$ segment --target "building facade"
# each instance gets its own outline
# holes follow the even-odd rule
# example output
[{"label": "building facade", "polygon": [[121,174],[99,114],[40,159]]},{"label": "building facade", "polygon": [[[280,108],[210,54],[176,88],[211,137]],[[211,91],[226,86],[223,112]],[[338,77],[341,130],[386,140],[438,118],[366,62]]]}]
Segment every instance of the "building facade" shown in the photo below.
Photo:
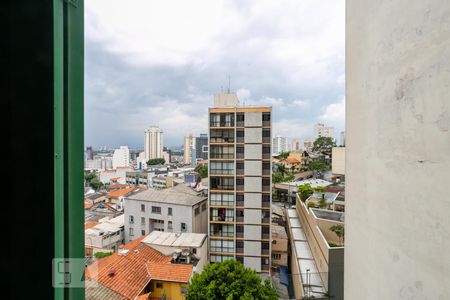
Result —
[{"label": "building facade", "polygon": [[128,146],[120,146],[120,148],[119,149],[115,149],[112,160],[114,170],[118,167],[128,167],[130,164],[130,152]]},{"label": "building facade", "polygon": [[291,151],[301,151],[302,149],[301,141],[298,139],[293,139],[291,143]]},{"label": "building facade", "polygon": [[236,94],[220,94],[215,96],[215,107],[209,109],[209,228],[209,258],[212,263],[231,258],[235,258],[246,266],[251,268],[261,273],[269,274],[271,263],[270,257],[271,245],[271,224],[270,220],[271,204],[271,107],[238,107]]},{"label": "building facade", "polygon": [[314,128],[315,134],[315,139],[316,139],[320,137],[330,137],[334,139],[335,139],[334,132],[334,127],[328,127],[321,123],[317,123]]},{"label": "building facade", "polygon": [[200,134],[200,136],[195,138],[195,149],[196,157],[195,155],[196,160],[204,160],[208,159],[208,135],[206,134]]},{"label": "building facade", "polygon": [[288,152],[289,150],[287,137],[282,137],[278,136],[273,138],[273,153],[275,154],[279,154],[283,152]]},{"label": "building facade", "polygon": [[201,193],[197,192],[184,184],[177,184],[173,188],[159,189],[149,189],[130,195],[124,200],[125,224],[125,240],[128,242],[140,237],[148,234],[153,231],[200,233],[207,233],[207,197]]},{"label": "building facade", "polygon": [[159,158],[163,158],[163,132],[160,128],[156,126],[153,126],[145,130],[144,145],[145,160],[147,161],[151,159]]},{"label": "building facade", "polygon": [[195,143],[194,145],[195,138],[191,134],[184,136],[184,158],[183,162],[186,164],[192,164],[192,155]]}]

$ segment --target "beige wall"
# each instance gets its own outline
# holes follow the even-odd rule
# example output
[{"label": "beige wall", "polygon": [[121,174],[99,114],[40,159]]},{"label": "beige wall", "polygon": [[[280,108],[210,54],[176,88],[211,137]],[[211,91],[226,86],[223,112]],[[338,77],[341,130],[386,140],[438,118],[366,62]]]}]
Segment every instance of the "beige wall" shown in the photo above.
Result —
[{"label": "beige wall", "polygon": [[346,136],[346,230],[345,265],[345,300],[402,299],[450,299],[450,206],[448,185],[450,180],[450,6],[447,0],[394,1],[348,0],[346,16],[346,83]]},{"label": "beige wall", "polygon": [[336,174],[345,175],[345,147],[336,147],[332,148],[332,173]]}]

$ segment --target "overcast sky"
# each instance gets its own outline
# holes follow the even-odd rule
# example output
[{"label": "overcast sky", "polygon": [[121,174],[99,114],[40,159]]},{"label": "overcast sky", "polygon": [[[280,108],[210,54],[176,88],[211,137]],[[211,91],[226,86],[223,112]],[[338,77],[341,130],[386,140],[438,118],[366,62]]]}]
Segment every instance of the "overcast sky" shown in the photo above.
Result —
[{"label": "overcast sky", "polygon": [[241,103],[256,105],[271,105],[273,109],[273,135],[302,139],[312,137],[314,124],[320,122],[336,127],[336,138],[344,126],[345,99],[344,94],[344,39],[344,0],[235,0],[174,1],[170,0],[94,0],[85,3],[85,145],[143,147],[144,129],[152,125],[160,126],[164,132],[165,146],[181,145],[185,134],[207,132],[207,108],[213,103],[213,94],[228,88],[228,76],[231,76],[231,91],[237,92]]}]

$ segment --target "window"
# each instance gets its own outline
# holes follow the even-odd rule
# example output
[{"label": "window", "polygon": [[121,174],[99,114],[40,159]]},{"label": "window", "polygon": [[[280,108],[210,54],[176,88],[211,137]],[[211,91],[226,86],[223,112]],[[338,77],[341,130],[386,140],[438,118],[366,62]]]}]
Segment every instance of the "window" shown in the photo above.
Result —
[{"label": "window", "polygon": [[145,236],[146,232],[145,234],[145,230],[141,230],[141,235],[144,236]]},{"label": "window", "polygon": [[244,248],[244,242],[240,240],[236,241],[236,248]]},{"label": "window", "polygon": [[211,236],[234,237],[234,225],[224,224],[211,224],[210,227],[210,232]]},{"label": "window", "polygon": [[245,120],[245,114],[243,113],[238,113],[236,116],[236,121],[239,122],[244,122]]},{"label": "window", "polygon": [[211,114],[210,115],[210,126],[213,127],[229,127],[234,126],[234,113],[225,113],[219,114],[213,113]]},{"label": "window", "polygon": [[159,289],[163,288],[163,284],[158,282],[156,284],[156,288],[160,288]]},{"label": "window", "polygon": [[226,252],[230,253],[234,252],[234,241],[230,240],[219,240],[211,239],[210,242],[210,251],[213,252]]},{"label": "window", "polygon": [[271,129],[265,128],[263,128],[262,132],[262,136],[265,137],[269,137],[269,139],[271,135],[270,130]]},{"label": "window", "polygon": [[270,178],[263,178],[262,181],[262,185],[265,186],[270,186]]},{"label": "window", "polygon": [[271,147],[269,146],[263,145],[262,149],[262,153],[265,154],[270,154],[271,152]]},{"label": "window", "polygon": [[202,211],[205,211],[207,207],[207,205],[208,204],[204,203],[202,205]]},{"label": "window", "polygon": [[213,161],[211,162],[210,163],[210,174],[234,174],[234,163],[232,162],[224,162],[220,161],[220,162]]},{"label": "window", "polygon": [[271,165],[270,162],[263,162],[262,165],[262,169],[265,170],[270,170]]},{"label": "window", "polygon": [[234,188],[234,178],[222,177],[211,177],[210,180],[210,185],[212,190],[216,189],[217,190],[233,190]]},{"label": "window", "polygon": [[181,286],[181,292],[182,294],[186,294],[187,291],[187,287],[185,286]]},{"label": "window", "polygon": [[244,137],[245,135],[244,130],[240,129],[242,130],[236,130],[236,137]]},{"label": "window", "polygon": [[134,235],[134,229],[133,228],[129,228],[129,235],[132,236]]},{"label": "window", "polygon": [[210,134],[210,142],[215,143],[213,142],[224,143],[233,143],[234,141],[234,132],[233,130],[225,129],[211,129]]},{"label": "window", "polygon": [[211,145],[210,150],[210,158],[234,158],[234,147],[232,146],[225,146]]},{"label": "window", "polygon": [[210,205],[215,206],[233,206],[234,204],[234,196],[233,194],[223,193],[211,193],[210,196]]},{"label": "window", "polygon": [[236,185],[244,185],[244,178],[236,178]]},{"label": "window", "polygon": [[210,218],[211,216],[211,221],[221,221],[230,222],[234,221],[234,211],[233,209],[217,208],[213,208],[212,210],[211,208],[211,213]]},{"label": "window", "polygon": [[265,122],[270,122],[271,118],[271,117],[270,113],[262,113],[262,121]]},{"label": "window", "polygon": [[263,249],[268,250],[269,248],[269,243],[267,242],[262,242],[261,246],[262,248]]},{"label": "window", "polygon": [[129,223],[132,224],[134,223],[134,216],[130,215],[129,218]]},{"label": "window", "polygon": [[200,213],[200,207],[196,207],[194,211],[194,214],[197,215]]},{"label": "window", "polygon": [[187,231],[187,227],[186,223],[181,223],[181,231],[183,232]]},{"label": "window", "polygon": [[172,221],[168,221],[168,229],[173,229],[172,225]]},{"label": "window", "polygon": [[281,254],[277,253],[272,253],[272,259],[279,260],[281,259]]},{"label": "window", "polygon": [[244,153],[244,147],[242,146],[237,146],[236,149],[236,153],[240,153],[238,154]]},{"label": "window", "polygon": [[153,206],[152,207],[152,213],[162,214],[161,213],[161,207]]},{"label": "window", "polygon": [[210,262],[212,263],[216,262],[220,262],[224,261],[228,259],[233,259],[233,257],[231,256],[215,255],[210,255]]},{"label": "window", "polygon": [[145,205],[143,204],[141,204],[141,212],[145,212]]},{"label": "window", "polygon": [[172,209],[170,206],[168,209],[168,215],[171,216],[172,216]]},{"label": "window", "polygon": [[144,225],[145,225],[145,217],[141,217],[141,224]]}]

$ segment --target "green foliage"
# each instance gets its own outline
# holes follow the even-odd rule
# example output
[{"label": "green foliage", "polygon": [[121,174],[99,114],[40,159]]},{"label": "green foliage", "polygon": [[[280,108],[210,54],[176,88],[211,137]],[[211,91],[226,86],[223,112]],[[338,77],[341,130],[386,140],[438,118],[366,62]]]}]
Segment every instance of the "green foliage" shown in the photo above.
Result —
[{"label": "green foliage", "polygon": [[103,183],[96,177],[90,181],[90,186],[96,191],[100,189],[103,185]]},{"label": "green foliage", "polygon": [[318,201],[317,206],[319,208],[324,208],[328,207],[328,205],[325,199],[323,198],[322,198]]},{"label": "green foliage", "polygon": [[163,158],[153,158],[155,159],[151,159],[147,161],[147,165],[161,165],[165,164],[165,159]]},{"label": "green foliage", "polygon": [[195,169],[196,172],[198,172],[201,178],[207,178],[208,176],[208,166],[206,165],[198,165]]},{"label": "green foliage", "polygon": [[287,152],[283,152],[278,155],[277,158],[281,159],[285,159],[289,157],[290,153],[288,150]]},{"label": "green foliage", "polygon": [[345,232],[344,226],[340,224],[338,224],[331,226],[329,229],[337,235],[339,239],[339,243],[342,244],[343,240],[344,240]]},{"label": "green foliage", "polygon": [[316,204],[315,203],[310,201],[309,203],[308,201],[307,207],[310,208],[317,208]]},{"label": "green foliage", "polygon": [[340,246],[332,242],[328,242],[329,246],[332,247],[338,247]]},{"label": "green foliage", "polygon": [[277,166],[278,172],[282,175],[284,175],[286,173],[286,169],[284,164],[278,164]]},{"label": "green foliage", "polygon": [[327,152],[331,152],[332,147],[336,147],[336,144],[334,139],[330,137],[318,137],[314,142],[313,152],[314,151]]},{"label": "green foliage", "polygon": [[329,167],[325,162],[317,160],[313,160],[315,161],[310,161],[308,165],[309,170],[313,171],[317,171],[321,172],[325,171],[329,169]]},{"label": "green foliage", "polygon": [[272,182],[274,183],[287,182],[291,181],[296,177],[293,175],[287,175],[283,176],[281,173],[277,172],[272,174]]},{"label": "green foliage", "polygon": [[107,257],[113,254],[113,252],[97,252],[96,254],[95,252],[95,257],[99,259],[106,257]]},{"label": "green foliage", "polygon": [[309,185],[311,184],[303,184],[298,187],[298,192],[300,196],[301,201],[304,202],[314,193],[314,189]]},{"label": "green foliage", "polygon": [[90,173],[85,173],[85,181],[89,183],[95,178],[97,178],[97,175],[94,173],[88,172]]},{"label": "green foliage", "polygon": [[274,300],[279,298],[271,285],[268,279],[263,283],[260,276],[254,270],[245,267],[234,259],[230,259],[219,263],[210,264],[205,267],[201,273],[196,273],[193,277],[191,283],[187,289],[186,298],[188,300],[227,299],[227,300],[250,299]]}]

